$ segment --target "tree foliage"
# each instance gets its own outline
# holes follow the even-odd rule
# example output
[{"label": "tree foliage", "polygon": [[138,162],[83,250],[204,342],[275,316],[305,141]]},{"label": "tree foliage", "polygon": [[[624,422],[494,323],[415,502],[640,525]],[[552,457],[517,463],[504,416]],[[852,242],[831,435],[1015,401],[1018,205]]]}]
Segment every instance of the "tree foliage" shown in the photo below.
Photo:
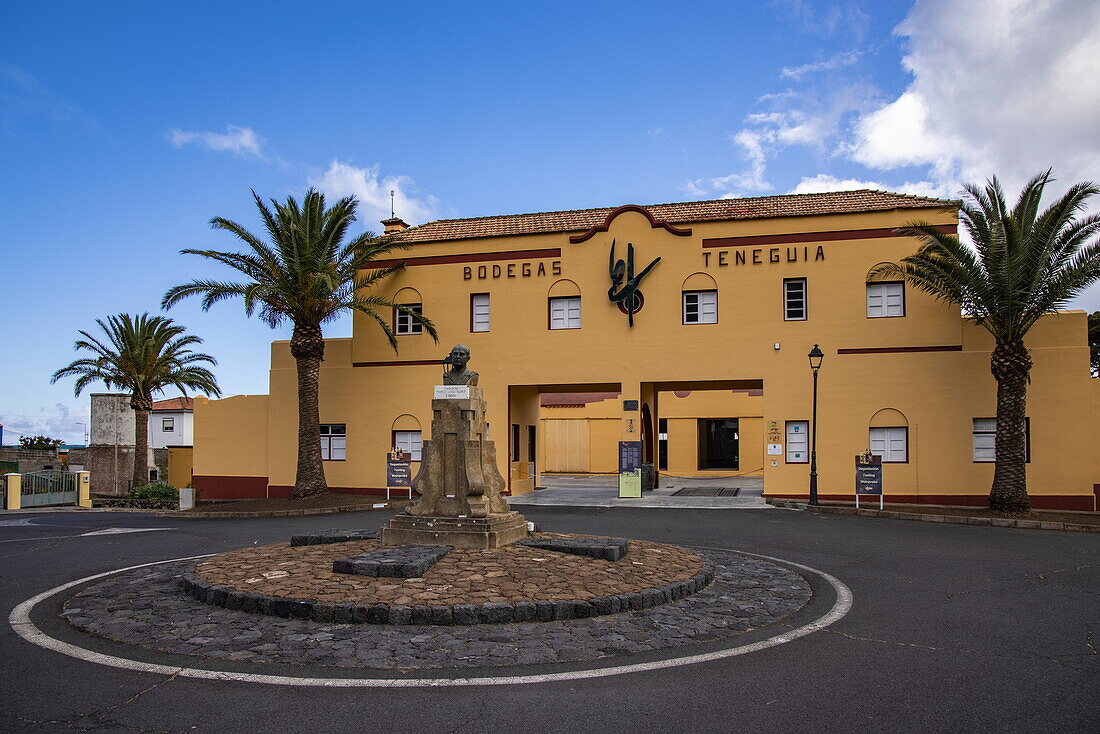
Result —
[{"label": "tree foliage", "polygon": [[137,401],[150,404],[153,396],[171,387],[176,387],[185,395],[189,389],[217,396],[220,392],[213,374],[204,364],[216,365],[216,360],[209,355],[191,351],[189,347],[203,343],[201,338],[185,333],[185,328],[168,318],[146,314],[135,316],[121,314],[109,316],[106,321],[96,319],[101,334],[94,336],[87,331],[79,331],[82,338],[75,342],[74,350],[91,352],[91,357],[79,359],[54,373],[51,384],[65,377],[75,377],[74,394],[78,397],[86,387],[98,381],[108,388],[126,391]]},{"label": "tree foliage", "polygon": [[356,219],[357,200],[346,196],[327,209],[324,194],[310,188],[301,204],[291,196],[282,204],[272,199],[270,208],[253,190],[253,197],[270,242],[265,241],[234,221],[219,217],[210,220],[212,228],[231,232],[251,249],[250,253],[189,249],[180,251],[220,262],[246,277],[240,281],[195,280],[169,289],[161,303],[166,310],[188,296],[201,295],[203,311],[225,299],[241,297],[247,316],[255,315],[273,329],[286,320],[300,327],[319,327],[351,309],[363,313],[381,328],[395,352],[398,346],[388,319],[382,314],[394,309],[407,314],[434,338],[438,336],[429,318],[372,291],[374,287],[405,267],[401,264],[373,268],[372,262],[407,246],[394,237],[365,232],[344,243],[350,226]]},{"label": "tree foliage", "polygon": [[63,444],[62,439],[53,439],[46,436],[37,435],[35,436],[23,436],[19,439],[21,447],[25,449],[36,450],[54,450]]}]

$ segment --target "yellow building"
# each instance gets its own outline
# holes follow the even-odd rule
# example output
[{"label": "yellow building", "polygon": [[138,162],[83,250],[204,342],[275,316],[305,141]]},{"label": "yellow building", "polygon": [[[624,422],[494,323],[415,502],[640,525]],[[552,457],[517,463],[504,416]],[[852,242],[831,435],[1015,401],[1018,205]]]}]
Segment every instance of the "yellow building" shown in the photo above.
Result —
[{"label": "yellow building", "polygon": [[[405,269],[386,283],[387,295],[400,304],[419,304],[440,330],[439,345],[407,319],[393,318],[401,350],[395,355],[374,322],[356,313],[351,338],[328,339],[320,380],[320,410],[327,481],[335,491],[372,494],[384,491],[386,451],[393,445],[415,452],[430,430],[432,387],[441,381],[441,360],[453,343],[467,344],[488,402],[488,422],[511,494],[530,491],[540,470],[615,472],[619,441],[641,441],[645,458],[675,475],[763,474],[765,496],[806,496],[812,379],[806,355],[816,342],[826,354],[821,372],[817,448],[822,497],[851,499],[854,485],[853,455],[869,448],[883,455],[886,500],[932,504],[984,504],[991,480],[995,383],[989,372],[990,336],[961,318],[958,310],[898,283],[867,283],[868,272],[880,262],[897,260],[915,251],[916,241],[893,235],[894,228],[921,219],[954,231],[958,222],[952,202],[871,190],[595,209],[436,221],[409,229],[397,218],[383,223],[410,243]],[[1100,381],[1090,379],[1085,314],[1067,311],[1041,320],[1027,340],[1035,364],[1029,394],[1029,487],[1035,507],[1093,510],[1100,492]],[[288,496],[295,473],[296,377],[287,341],[272,344],[269,395],[195,401],[194,484],[205,498]],[[605,399],[571,408],[540,406],[540,395],[604,393]]]}]

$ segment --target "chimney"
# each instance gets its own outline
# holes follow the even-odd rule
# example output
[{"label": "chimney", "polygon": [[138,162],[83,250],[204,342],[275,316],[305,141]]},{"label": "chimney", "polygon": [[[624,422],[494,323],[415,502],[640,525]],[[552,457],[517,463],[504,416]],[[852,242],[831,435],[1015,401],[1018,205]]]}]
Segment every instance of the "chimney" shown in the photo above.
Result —
[{"label": "chimney", "polygon": [[399,217],[393,216],[393,217],[380,221],[384,226],[384,234],[390,234],[397,233],[405,230],[409,228],[409,225]]}]

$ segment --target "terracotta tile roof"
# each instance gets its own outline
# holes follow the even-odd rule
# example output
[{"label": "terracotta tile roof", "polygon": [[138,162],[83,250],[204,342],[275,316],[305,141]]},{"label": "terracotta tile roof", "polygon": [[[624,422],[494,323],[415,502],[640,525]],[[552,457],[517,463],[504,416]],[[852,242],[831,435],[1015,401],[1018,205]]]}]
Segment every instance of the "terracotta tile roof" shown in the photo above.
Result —
[{"label": "terracotta tile roof", "polygon": [[179,397],[175,398],[153,402],[152,407],[152,411],[166,411],[193,410],[193,399],[189,397]]},{"label": "terracotta tile roof", "polygon": [[[849,191],[696,201],[650,205],[644,206],[656,220],[676,224],[702,222],[799,216],[951,206],[955,201],[865,189]],[[602,224],[615,207],[600,208],[432,221],[406,230],[399,236],[403,241],[413,243],[556,232],[582,232]]]}]

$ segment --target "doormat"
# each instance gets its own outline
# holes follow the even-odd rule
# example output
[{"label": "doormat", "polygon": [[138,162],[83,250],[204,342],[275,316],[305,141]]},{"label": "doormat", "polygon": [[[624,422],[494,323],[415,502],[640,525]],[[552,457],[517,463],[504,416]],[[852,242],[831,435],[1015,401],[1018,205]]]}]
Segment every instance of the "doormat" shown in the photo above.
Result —
[{"label": "doormat", "polygon": [[734,497],[738,496],[739,488],[707,487],[690,487],[683,488],[673,493],[673,496],[715,497]]}]

